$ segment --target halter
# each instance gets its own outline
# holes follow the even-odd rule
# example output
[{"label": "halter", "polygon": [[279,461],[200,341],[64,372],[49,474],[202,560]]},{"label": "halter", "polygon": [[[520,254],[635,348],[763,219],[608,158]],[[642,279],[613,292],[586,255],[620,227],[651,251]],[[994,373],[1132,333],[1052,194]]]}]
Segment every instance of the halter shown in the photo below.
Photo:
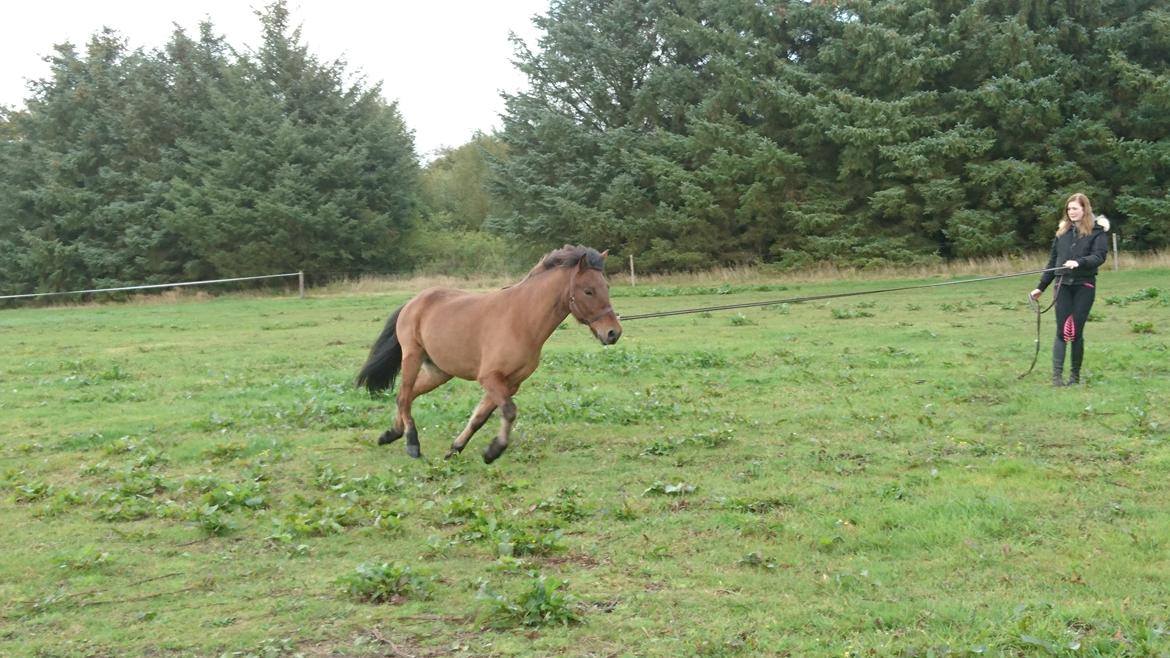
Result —
[{"label": "halter", "polygon": [[568,305],[570,312],[578,322],[589,326],[606,315],[613,313],[612,305],[607,305],[591,318],[584,318],[577,307],[577,303],[573,292],[575,287],[575,281],[577,272],[575,269],[570,278],[569,284]]}]

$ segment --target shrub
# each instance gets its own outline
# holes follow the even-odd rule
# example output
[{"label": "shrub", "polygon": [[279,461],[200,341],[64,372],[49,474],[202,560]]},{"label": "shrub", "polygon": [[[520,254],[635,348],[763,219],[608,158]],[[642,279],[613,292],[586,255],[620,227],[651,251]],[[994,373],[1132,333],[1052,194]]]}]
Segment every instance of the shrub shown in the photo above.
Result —
[{"label": "shrub", "polygon": [[531,259],[509,240],[488,232],[451,229],[437,229],[413,232],[407,237],[408,252],[411,256],[416,274],[436,274],[462,276],[485,273],[497,273],[503,271],[523,271],[524,264]]}]

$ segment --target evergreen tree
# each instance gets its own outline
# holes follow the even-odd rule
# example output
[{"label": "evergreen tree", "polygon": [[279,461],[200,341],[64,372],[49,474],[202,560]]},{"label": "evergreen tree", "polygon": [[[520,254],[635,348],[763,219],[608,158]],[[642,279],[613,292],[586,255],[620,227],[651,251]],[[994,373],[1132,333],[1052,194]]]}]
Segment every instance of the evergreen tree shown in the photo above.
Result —
[{"label": "evergreen tree", "polygon": [[1170,7],[1155,0],[1128,0],[1116,3],[1115,14],[1119,19],[1099,29],[1094,50],[1099,64],[1089,70],[1099,76],[1094,85],[1103,100],[1098,122],[1084,127],[1115,136],[1110,152],[1098,154],[1107,160],[1098,164],[1107,180],[1122,234],[1129,244],[1137,249],[1164,248],[1170,243],[1170,135],[1170,37]]},{"label": "evergreen tree", "polygon": [[1074,190],[1087,192],[1141,248],[1166,245],[1167,211],[1166,135],[1168,11],[1152,0],[1105,3],[1087,0],[1045,4],[1023,0],[845,0],[834,2],[563,0],[537,23],[545,30],[536,53],[517,43],[517,65],[529,76],[530,91],[510,97],[503,138],[512,156],[496,170],[495,189],[513,211],[490,222],[498,231],[538,244],[580,241],[637,252],[648,267],[681,268],[719,261],[774,260],[790,264],[822,259],[862,263],[995,254],[1047,245],[1063,199]]},{"label": "evergreen tree", "polygon": [[17,230],[7,236],[10,248],[5,259],[19,268],[10,288],[59,290],[74,287],[115,285],[126,280],[150,281],[156,273],[144,255],[150,244],[139,228],[148,224],[157,213],[159,197],[156,185],[165,142],[165,96],[153,62],[140,51],[132,51],[114,32],[104,31],[91,39],[83,56],[68,44],[59,46],[50,61],[50,79],[39,82],[26,112],[15,123],[21,137],[9,147],[3,177],[19,202],[8,219]]},{"label": "evergreen tree", "polygon": [[408,249],[434,254],[493,230],[506,239],[484,242],[499,262],[526,248],[545,250],[571,241],[637,255],[642,269],[682,269],[761,260],[790,265],[822,260],[861,264],[997,254],[1048,245],[1062,201],[1073,191],[1085,191],[1133,249],[1166,247],[1170,230],[1170,11],[1158,0],[1037,2],[1030,0],[780,0],[556,0],[537,23],[544,33],[534,50],[516,41],[515,64],[529,77],[529,90],[508,97],[503,132],[443,153],[420,174],[411,136],[395,105],[382,102],[379,88],[347,81],[344,62],[321,63],[306,49],[282,0],[259,12],[264,42],[255,54],[238,54],[205,23],[195,38],[178,29],[159,52],[136,51],[114,32],[97,33],[80,51],[67,43],[55,49],[48,78],[34,85],[26,109],[0,113],[0,289],[9,293],[286,271],[387,271],[411,266]]},{"label": "evergreen tree", "polygon": [[580,241],[620,251],[638,251],[647,267],[692,268],[716,262],[749,260],[772,247],[785,208],[799,195],[803,162],[762,129],[763,119],[754,87],[764,71],[775,68],[774,26],[764,19],[767,8],[751,1],[668,3],[646,0],[596,1],[574,0],[559,3],[537,24],[546,31],[537,54],[517,43],[517,65],[529,76],[531,91],[509,97],[504,136],[511,157],[499,170],[496,187],[514,213],[491,221],[497,229],[546,245]]},{"label": "evergreen tree", "polygon": [[255,57],[242,60],[220,79],[208,110],[201,113],[195,131],[200,139],[178,141],[180,170],[166,196],[170,207],[162,214],[169,227],[191,245],[198,257],[184,265],[187,276],[244,275],[303,269],[317,274],[370,269],[385,271],[403,267],[400,236],[410,227],[417,184],[417,164],[412,138],[396,108],[381,101],[379,86],[345,85],[343,62],[321,64],[300,41],[300,29],[290,29],[286,5],[277,2],[261,15],[264,42]]},{"label": "evergreen tree", "polygon": [[382,101],[379,88],[345,83],[344,62],[321,64],[300,43],[299,30],[289,29],[287,5],[279,1],[259,13],[265,40],[255,56],[239,56],[205,23],[196,40],[177,29],[162,51],[131,50],[123,39],[109,29],[93,37],[82,53],[67,43],[56,48],[48,78],[37,83],[23,113],[5,112],[0,125],[0,273],[5,292],[50,291],[301,270],[316,274],[353,269],[384,271],[406,267],[400,237],[411,228],[419,172],[411,136],[395,106]]},{"label": "evergreen tree", "polygon": [[39,174],[32,166],[33,159],[29,155],[30,145],[22,137],[23,130],[19,123],[25,118],[23,113],[0,107],[0,294],[20,294],[28,289],[29,250],[23,233],[27,228],[28,219],[32,214],[32,191],[39,185]]}]

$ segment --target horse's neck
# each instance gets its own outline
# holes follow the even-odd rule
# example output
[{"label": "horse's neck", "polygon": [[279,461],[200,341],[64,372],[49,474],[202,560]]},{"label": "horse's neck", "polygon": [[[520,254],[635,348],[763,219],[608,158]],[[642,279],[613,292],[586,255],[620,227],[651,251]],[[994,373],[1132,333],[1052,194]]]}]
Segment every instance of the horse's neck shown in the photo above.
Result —
[{"label": "horse's neck", "polygon": [[571,271],[567,269],[556,269],[545,272],[540,275],[526,280],[508,290],[515,295],[521,312],[529,314],[532,319],[526,324],[534,333],[534,338],[543,343],[569,314],[567,292]]}]

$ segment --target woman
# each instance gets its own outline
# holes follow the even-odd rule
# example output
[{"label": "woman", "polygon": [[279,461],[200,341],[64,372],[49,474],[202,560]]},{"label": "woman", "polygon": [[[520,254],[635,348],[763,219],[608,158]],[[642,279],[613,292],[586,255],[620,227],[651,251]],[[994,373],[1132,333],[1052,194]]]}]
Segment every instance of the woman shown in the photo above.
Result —
[{"label": "woman", "polygon": [[1095,298],[1096,273],[1106,259],[1108,247],[1107,233],[1110,224],[1105,216],[1095,217],[1089,200],[1083,193],[1075,193],[1068,199],[1052,245],[1050,258],[1038,286],[1029,294],[1033,300],[1037,300],[1052,281],[1056,279],[1055,303],[1057,328],[1053,351],[1053,386],[1065,386],[1062,376],[1067,343],[1072,343],[1072,356],[1070,374],[1067,385],[1079,384],[1084,349],[1083,331]]}]

